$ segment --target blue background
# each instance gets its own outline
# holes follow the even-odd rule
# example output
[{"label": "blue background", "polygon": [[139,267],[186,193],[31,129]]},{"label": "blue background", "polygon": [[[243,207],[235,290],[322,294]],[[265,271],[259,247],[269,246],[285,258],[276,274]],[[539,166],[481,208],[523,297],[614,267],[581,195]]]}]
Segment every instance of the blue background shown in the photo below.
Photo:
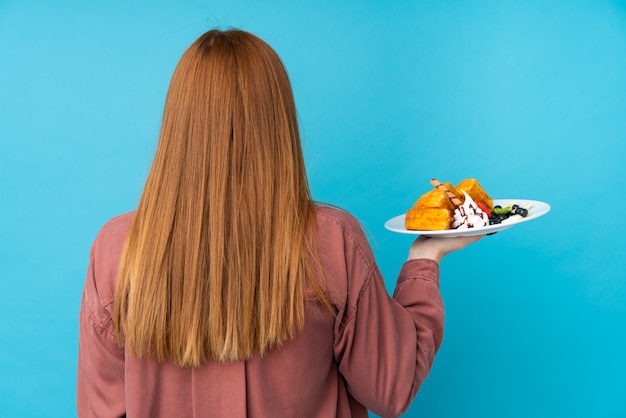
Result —
[{"label": "blue background", "polygon": [[173,68],[186,47],[209,27],[237,27],[256,33],[276,49],[290,72],[299,112],[314,198],[340,205],[354,213],[369,231],[380,266],[390,291],[412,238],[387,232],[382,225],[388,218],[404,212],[429,186],[430,177],[455,183],[466,177],[476,177],[493,197],[537,199],[553,205],[548,216],[496,234],[442,261],[442,290],[447,306],[446,337],[432,371],[407,415],[426,417],[626,417],[626,301],[624,193],[626,137],[626,1],[329,1],[201,1],[44,1],[0,0],[0,416],[73,417],[78,308],[91,242],[106,219],[135,207],[155,148],[164,97]]}]

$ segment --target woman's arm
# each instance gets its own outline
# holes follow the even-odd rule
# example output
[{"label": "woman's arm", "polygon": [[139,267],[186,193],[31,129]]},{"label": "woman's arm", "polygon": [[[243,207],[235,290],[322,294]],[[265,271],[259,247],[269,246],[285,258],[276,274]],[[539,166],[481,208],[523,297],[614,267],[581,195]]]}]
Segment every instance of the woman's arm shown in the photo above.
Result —
[{"label": "woman's arm", "polygon": [[[78,417],[125,417],[124,364],[124,351],[118,345],[113,333],[112,319],[107,309],[112,302],[112,297],[106,297],[103,301],[96,285],[96,262],[98,250],[98,239],[92,248],[90,263],[84,288],[79,317],[79,339],[76,401]],[[109,254],[107,250],[104,258]],[[99,259],[101,264],[105,260]]]},{"label": "woman's arm", "polygon": [[383,280],[364,238],[354,233],[355,243],[361,250],[348,253],[354,255],[347,260],[350,275],[368,276],[359,292],[355,306],[347,306],[340,319],[335,341],[335,357],[350,392],[354,398],[378,415],[387,416],[399,416],[408,409],[419,388],[429,373],[443,338],[444,307],[439,288],[439,261],[448,253],[461,249],[481,237],[444,239],[418,238],[411,247],[408,260],[401,269],[393,297],[389,297]]}]

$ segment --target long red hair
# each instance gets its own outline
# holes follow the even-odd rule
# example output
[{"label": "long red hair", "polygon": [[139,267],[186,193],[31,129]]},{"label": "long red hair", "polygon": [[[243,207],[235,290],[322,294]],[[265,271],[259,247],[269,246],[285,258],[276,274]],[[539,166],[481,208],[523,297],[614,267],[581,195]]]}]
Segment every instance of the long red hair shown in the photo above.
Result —
[{"label": "long red hair", "polygon": [[119,343],[136,356],[169,360],[180,366],[196,366],[208,360],[226,361],[241,360],[267,351],[292,338],[304,321],[305,283],[310,283],[328,307],[321,288],[312,278],[311,255],[314,230],[314,208],[306,176],[293,95],[287,73],[277,54],[264,41],[249,33],[238,30],[212,30],[201,36],[184,53],[174,72],[167,95],[158,147],[123,252],[114,305],[114,324]]}]

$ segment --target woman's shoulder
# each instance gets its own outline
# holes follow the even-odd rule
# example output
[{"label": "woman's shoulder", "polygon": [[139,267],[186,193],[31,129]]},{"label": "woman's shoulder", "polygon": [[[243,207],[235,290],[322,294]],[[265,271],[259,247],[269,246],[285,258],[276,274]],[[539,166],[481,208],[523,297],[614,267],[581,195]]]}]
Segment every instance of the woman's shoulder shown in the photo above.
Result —
[{"label": "woman's shoulder", "polygon": [[111,325],[111,308],[115,292],[118,269],[125,240],[135,212],[129,212],[113,217],[102,225],[91,247],[90,261],[84,288],[83,303],[85,312],[89,314],[93,323],[104,329]]},{"label": "woman's shoulder", "polygon": [[100,229],[92,245],[91,256],[94,261],[98,261],[96,264],[98,269],[114,276],[116,276],[117,269],[125,241],[134,216],[134,212],[129,212],[114,217],[107,221]]},{"label": "woman's shoulder", "polygon": [[322,203],[316,203],[316,214],[318,225],[331,224],[350,231],[357,230],[361,230],[361,225],[354,215],[342,208],[334,205]]},{"label": "woman's shoulder", "polygon": [[98,246],[110,244],[110,243],[125,239],[133,219],[136,212],[132,211],[115,216],[104,223],[100,228],[94,241],[94,246]]},{"label": "woman's shoulder", "polygon": [[100,229],[98,236],[106,235],[104,236],[117,235],[121,233],[126,233],[130,227],[136,211],[131,211],[115,216],[104,223]]},{"label": "woman's shoulder", "polygon": [[346,239],[351,240],[360,246],[368,246],[368,242],[364,228],[360,221],[350,212],[340,207],[327,204],[316,204],[316,208],[317,228],[318,234],[334,236],[336,238],[340,235]]}]

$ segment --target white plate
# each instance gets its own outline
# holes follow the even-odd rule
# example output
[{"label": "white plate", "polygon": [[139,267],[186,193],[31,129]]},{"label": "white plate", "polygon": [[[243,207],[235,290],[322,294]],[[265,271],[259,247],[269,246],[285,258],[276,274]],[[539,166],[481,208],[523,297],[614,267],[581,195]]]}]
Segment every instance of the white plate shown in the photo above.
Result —
[{"label": "white plate", "polygon": [[522,207],[528,208],[528,215],[523,218],[510,219],[498,224],[490,225],[483,227],[474,228],[459,230],[454,229],[430,231],[431,230],[407,230],[405,227],[405,214],[397,216],[389,220],[384,224],[385,228],[391,231],[404,234],[417,235],[432,237],[453,238],[451,237],[480,235],[489,234],[509,228],[520,223],[526,222],[540,217],[548,213],[551,209],[549,204],[540,201],[521,199],[494,199],[494,205],[499,205],[503,207],[509,206],[516,204]]}]

